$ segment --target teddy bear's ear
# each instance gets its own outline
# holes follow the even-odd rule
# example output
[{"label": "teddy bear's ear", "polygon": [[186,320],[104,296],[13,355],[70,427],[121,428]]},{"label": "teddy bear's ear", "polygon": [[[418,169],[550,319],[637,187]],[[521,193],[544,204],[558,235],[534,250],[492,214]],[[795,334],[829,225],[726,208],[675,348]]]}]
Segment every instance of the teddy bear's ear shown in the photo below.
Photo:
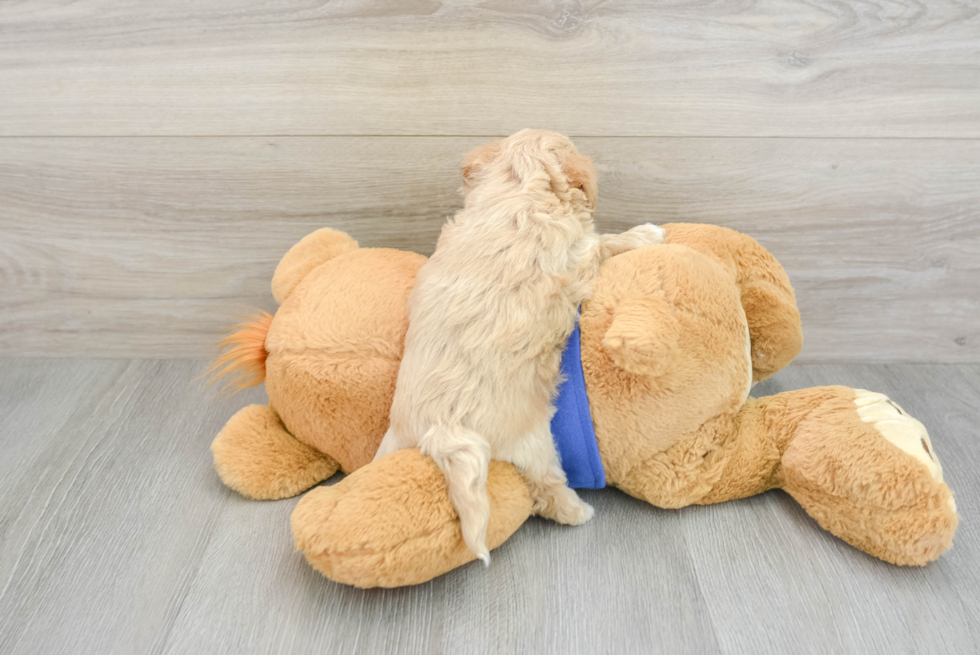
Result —
[{"label": "teddy bear's ear", "polygon": [[616,366],[632,374],[656,377],[662,375],[669,369],[677,348],[680,326],[666,302],[653,298],[641,298],[624,302],[614,309],[613,319],[603,338],[603,347]]},{"label": "teddy bear's ear", "polygon": [[321,228],[305,237],[291,248],[281,260],[274,273],[271,286],[273,295],[277,303],[281,305],[303,278],[318,266],[340,255],[358,248],[358,243],[345,233],[327,228]]}]

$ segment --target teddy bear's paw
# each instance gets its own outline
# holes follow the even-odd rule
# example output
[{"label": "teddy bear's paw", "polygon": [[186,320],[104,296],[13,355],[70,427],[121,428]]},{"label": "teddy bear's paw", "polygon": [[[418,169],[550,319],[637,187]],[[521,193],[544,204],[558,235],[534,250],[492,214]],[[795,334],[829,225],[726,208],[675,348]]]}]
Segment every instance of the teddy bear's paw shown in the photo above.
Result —
[{"label": "teddy bear's paw", "polygon": [[[925,426],[916,419],[905,412],[899,405],[883,394],[855,388],[855,403],[858,414],[863,422],[872,424],[882,437],[924,465],[929,471],[935,481],[943,482],[942,466],[934,449]],[[951,497],[950,502],[955,510]]]}]

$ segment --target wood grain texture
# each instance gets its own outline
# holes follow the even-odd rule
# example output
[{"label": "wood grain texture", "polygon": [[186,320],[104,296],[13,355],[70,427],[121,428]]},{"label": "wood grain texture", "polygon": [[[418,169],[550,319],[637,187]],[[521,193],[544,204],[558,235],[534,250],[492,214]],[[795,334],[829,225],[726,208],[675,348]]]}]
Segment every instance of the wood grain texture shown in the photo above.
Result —
[{"label": "wood grain texture", "polygon": [[980,137],[980,12],[976,0],[783,1],[700,2],[529,2],[504,0],[482,3],[431,0],[257,3],[180,1],[168,3],[26,0],[0,6],[0,135],[219,135],[506,134],[527,126],[545,126],[576,135],[847,136]]},{"label": "wood grain texture", "polygon": [[331,583],[311,569],[293,547],[287,520],[297,501],[249,502],[223,487],[212,468],[208,442],[239,406],[264,400],[260,389],[228,401],[205,394],[191,379],[204,367],[201,361],[0,360],[0,554],[0,652],[7,653],[354,653],[813,653],[976,652],[980,647],[980,556],[978,456],[974,436],[980,413],[980,365],[794,366],[754,390],[755,396],[819,384],[842,383],[886,392],[927,425],[963,517],[953,550],[926,568],[897,568],[865,555],[825,533],[781,491],[715,506],[660,511],[614,490],[585,492],[598,513],[590,524],[572,529],[534,518],[496,552],[491,568],[471,564],[423,585],[395,590],[358,590]]},{"label": "wood grain texture", "polygon": [[[1,140],[0,174],[0,355],[78,355],[120,357],[208,356],[213,341],[250,306],[275,309],[268,286],[277,260],[304,235],[324,225],[347,231],[365,246],[387,246],[430,253],[443,220],[460,206],[457,166],[464,152],[486,139],[475,137],[272,137],[268,138],[33,138]],[[980,353],[980,141],[839,139],[643,139],[579,138],[578,147],[596,160],[600,178],[599,227],[614,232],[642,222],[691,221],[729,226],[754,236],[782,261],[796,287],[807,339],[801,361],[979,361]]]}]

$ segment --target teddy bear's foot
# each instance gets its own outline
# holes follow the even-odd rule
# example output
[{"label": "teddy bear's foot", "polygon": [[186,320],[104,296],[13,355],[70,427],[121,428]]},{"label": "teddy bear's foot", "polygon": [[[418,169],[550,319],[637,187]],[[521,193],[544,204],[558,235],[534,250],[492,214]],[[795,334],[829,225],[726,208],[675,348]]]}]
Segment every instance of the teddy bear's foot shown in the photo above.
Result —
[{"label": "teddy bear's foot", "polygon": [[[858,414],[863,422],[872,425],[886,440],[926,466],[934,480],[943,483],[943,475],[941,463],[936,455],[927,431],[924,425],[906,412],[886,395],[861,389],[855,389],[855,404]],[[951,495],[949,499],[952,508],[955,512],[955,504]]]},{"label": "teddy bear's foot", "polygon": [[883,394],[839,387],[801,421],[784,454],[779,474],[783,486],[824,528],[853,545],[884,560],[900,565],[923,565],[937,558],[951,546],[958,519],[951,492],[942,479],[942,469],[925,427]]},{"label": "teddy bear's foot", "polygon": [[249,498],[267,500],[291,497],[332,476],[338,468],[338,463],[327,455],[299,441],[286,430],[273,408],[263,405],[251,405],[242,409],[233,416],[215,438],[211,446],[217,471],[223,482],[231,488]]},{"label": "teddy bear's foot", "polygon": [[[422,455],[417,448],[394,452],[357,470],[335,485],[317,487],[302,498],[293,512],[291,523],[296,545],[313,567],[335,581],[360,587],[391,587],[422,583],[477,558],[462,539],[459,519],[449,498],[444,476],[431,458]],[[486,540],[487,546],[492,549],[500,545],[530,516],[532,504],[525,481],[511,464],[493,461],[489,469],[487,488],[491,511]]]}]

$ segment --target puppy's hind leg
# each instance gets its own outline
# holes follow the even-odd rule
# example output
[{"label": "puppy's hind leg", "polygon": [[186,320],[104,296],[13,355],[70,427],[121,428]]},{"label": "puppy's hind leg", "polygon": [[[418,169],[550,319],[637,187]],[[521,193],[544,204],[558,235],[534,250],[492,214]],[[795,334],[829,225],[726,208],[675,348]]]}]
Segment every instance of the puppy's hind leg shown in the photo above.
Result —
[{"label": "puppy's hind leg", "polygon": [[501,459],[505,459],[515,465],[525,478],[528,483],[535,513],[563,524],[577,525],[585,523],[593,517],[594,511],[590,505],[580,499],[574,490],[568,487],[566,475],[560,465],[560,461],[553,441],[550,424],[546,423],[513,446]]},{"label": "puppy's hind leg", "polygon": [[486,539],[490,510],[486,486],[490,459],[490,446],[480,434],[459,426],[433,426],[425,434],[419,443],[422,454],[431,456],[446,478],[450,498],[459,516],[463,538],[468,547],[488,566],[490,560]]},{"label": "puppy's hind leg", "polygon": [[378,460],[386,455],[399,450],[414,447],[415,444],[406,443],[406,440],[400,437],[389,427],[385,434],[373,459]]}]

